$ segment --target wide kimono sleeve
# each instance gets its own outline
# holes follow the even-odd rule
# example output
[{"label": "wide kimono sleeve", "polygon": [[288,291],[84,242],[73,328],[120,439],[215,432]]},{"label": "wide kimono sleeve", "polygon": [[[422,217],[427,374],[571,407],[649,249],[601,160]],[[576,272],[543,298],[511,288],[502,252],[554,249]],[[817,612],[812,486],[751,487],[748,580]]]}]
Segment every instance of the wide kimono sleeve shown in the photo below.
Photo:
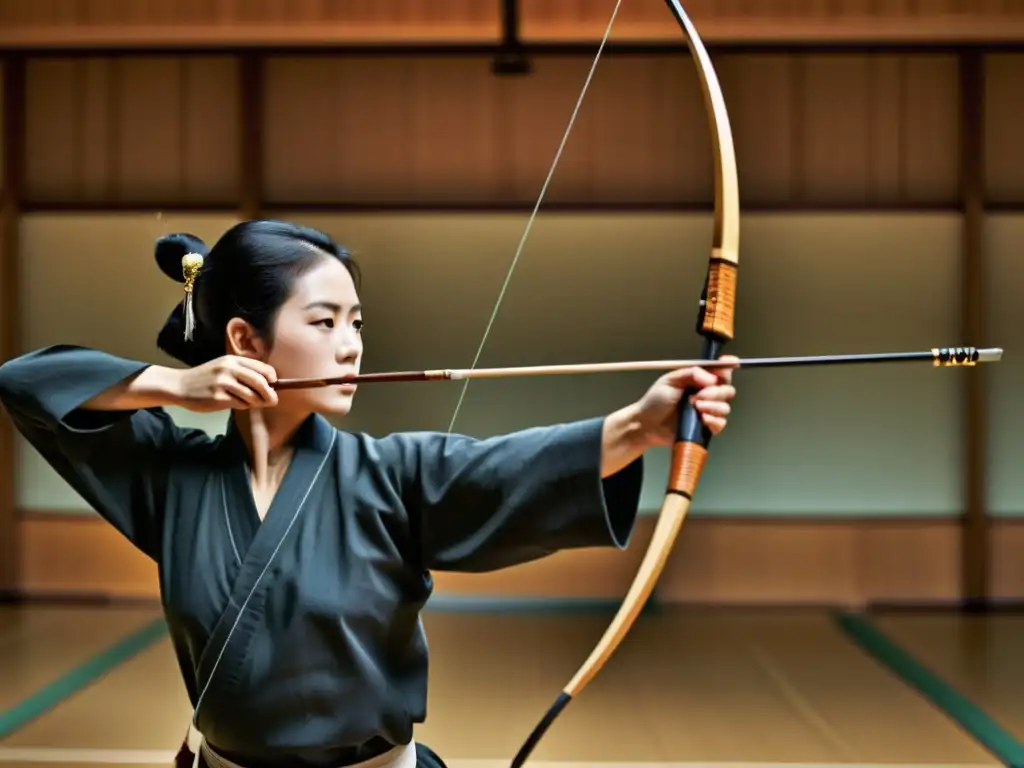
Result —
[{"label": "wide kimono sleeve", "polygon": [[208,439],[203,431],[178,428],[162,409],[123,411],[81,410],[80,405],[149,366],[145,363],[132,361],[82,347],[63,345],[45,348],[11,360],[0,366],[0,401],[19,432],[70,486],[139,549],[155,560],[160,550],[164,495],[169,468],[174,462],[175,454]]},{"label": "wide kimono sleeve", "polygon": [[478,572],[494,570],[540,558],[560,550],[588,547],[626,547],[637,517],[643,477],[642,457],[610,477],[601,479],[603,417],[566,424],[530,429],[485,439],[439,433],[416,433],[390,436],[397,444],[403,494],[415,543],[425,569]]}]

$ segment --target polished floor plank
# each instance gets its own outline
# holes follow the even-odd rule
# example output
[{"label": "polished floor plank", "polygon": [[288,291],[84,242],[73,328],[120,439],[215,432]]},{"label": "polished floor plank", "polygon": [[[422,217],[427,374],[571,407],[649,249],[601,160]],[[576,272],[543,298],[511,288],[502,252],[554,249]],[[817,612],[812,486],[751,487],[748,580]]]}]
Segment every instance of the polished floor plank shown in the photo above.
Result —
[{"label": "polished floor plank", "polygon": [[9,709],[160,615],[159,610],[152,608],[43,607],[18,605],[0,607],[0,711]]},{"label": "polished floor plank", "polygon": [[[51,757],[39,752],[22,753],[4,752],[0,747],[0,764],[17,764],[34,768],[118,768],[125,766],[136,768],[168,768],[169,755],[163,755],[164,760],[160,762],[147,762],[152,756],[127,752],[99,754],[82,751],[63,754],[59,757]],[[756,762],[752,763],[676,762],[606,762],[600,763],[529,761],[528,768],[863,768],[936,768],[925,764],[812,763],[774,763]],[[508,761],[494,760],[465,760],[456,759],[447,761],[448,768],[508,768]],[[956,768],[986,768],[969,764],[958,764]]]},{"label": "polished floor plank", "polygon": [[135,768],[171,768],[174,755],[168,752],[153,751],[141,752],[125,750],[67,750],[43,748],[10,748],[0,747],[0,765],[32,766],[32,768],[95,768],[113,768],[117,766],[131,766]]},{"label": "polished floor plank", "polygon": [[[534,754],[531,766],[546,763],[617,766],[693,763],[819,764],[996,765],[996,761],[934,708],[850,643],[822,612],[670,611],[643,617],[611,661],[558,720]],[[428,613],[425,617],[432,663],[427,723],[417,729],[416,739],[434,748],[455,768],[504,766],[594,646],[611,617],[605,614]],[[174,750],[184,735],[190,712],[168,640],[164,640],[10,738],[4,746],[120,750]]]},{"label": "polished floor plank", "polygon": [[[825,614],[814,612],[684,611],[643,618],[608,665],[560,717],[534,754],[538,760],[577,761],[704,761],[997,763],[992,757],[940,713],[850,643]],[[608,623],[608,616],[431,615],[426,621],[432,648],[431,698],[427,722],[416,736],[447,756],[498,760],[512,755],[587,655]]]},{"label": "polished floor plank", "polygon": [[1024,615],[983,616],[884,614],[871,619],[873,624],[932,671],[984,710],[1007,731],[1020,740],[1024,738]]},{"label": "polished floor plank", "polygon": [[842,760],[869,763],[985,763],[997,766],[998,761],[943,713],[856,646],[828,615],[768,615],[759,622],[756,634],[747,630],[745,617],[735,616],[732,636],[741,638],[749,651],[758,655],[765,673],[779,679],[779,692],[790,691],[786,701],[815,720],[821,732],[841,750]]},{"label": "polished floor plank", "polygon": [[10,736],[2,745],[9,747],[48,747],[111,750],[176,750],[187,732],[191,710],[169,640],[163,639],[114,670],[91,686]]},{"label": "polished floor plank", "polygon": [[[6,752],[0,747],[0,764],[16,764],[27,767],[38,768],[118,768],[125,766],[136,768],[167,768],[172,756],[164,753],[160,762],[151,762],[153,755],[130,752],[110,753],[92,753],[85,751],[69,751],[58,756],[38,751]],[[807,763],[728,762],[724,763],[704,762],[569,762],[529,761],[528,768],[620,768],[918,768],[925,768],[929,764]],[[508,768],[510,762],[499,760],[454,760],[445,761],[450,768]],[[959,764],[955,768],[988,768],[981,765]]]}]

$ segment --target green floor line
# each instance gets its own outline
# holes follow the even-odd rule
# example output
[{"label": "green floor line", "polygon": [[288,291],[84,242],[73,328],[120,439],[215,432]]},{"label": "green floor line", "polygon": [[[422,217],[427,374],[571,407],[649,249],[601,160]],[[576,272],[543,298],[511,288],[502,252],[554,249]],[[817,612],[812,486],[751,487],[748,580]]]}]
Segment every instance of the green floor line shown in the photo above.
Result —
[{"label": "green floor line", "polygon": [[1005,765],[1015,768],[1024,768],[1024,745],[992,719],[987,713],[902,649],[865,618],[854,613],[840,612],[833,615],[840,628],[869,654],[908,684],[920,692],[938,708],[957,723]]},{"label": "green floor line", "polygon": [[150,622],[118,642],[74,668],[54,681],[0,714],[0,740],[5,739],[31,721],[51,710],[61,703],[145,649],[166,635],[166,624],[162,618]]}]

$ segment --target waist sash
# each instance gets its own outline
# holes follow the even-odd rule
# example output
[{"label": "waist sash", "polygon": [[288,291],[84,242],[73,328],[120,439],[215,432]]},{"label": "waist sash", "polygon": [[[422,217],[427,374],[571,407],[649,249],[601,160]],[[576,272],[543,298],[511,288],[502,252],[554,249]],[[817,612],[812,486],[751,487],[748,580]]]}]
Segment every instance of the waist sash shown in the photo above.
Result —
[{"label": "waist sash", "polygon": [[[194,725],[190,725],[185,746],[192,756],[192,768],[199,768],[200,754],[208,768],[246,768],[217,754],[207,743],[204,737],[195,729]],[[416,768],[417,758],[414,742],[406,745],[396,747],[385,753],[369,759],[346,767],[347,768]]]}]

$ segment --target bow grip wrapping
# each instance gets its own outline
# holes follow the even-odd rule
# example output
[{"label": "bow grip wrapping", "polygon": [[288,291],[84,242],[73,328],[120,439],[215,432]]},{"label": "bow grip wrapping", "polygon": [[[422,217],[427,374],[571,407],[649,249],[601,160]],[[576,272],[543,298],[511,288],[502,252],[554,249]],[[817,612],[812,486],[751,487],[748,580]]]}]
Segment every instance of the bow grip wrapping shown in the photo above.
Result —
[{"label": "bow grip wrapping", "polygon": [[[719,357],[725,344],[733,338],[738,267],[737,261],[724,255],[720,249],[715,249],[710,260],[698,324],[698,332],[705,336],[701,359],[713,360]],[[692,500],[707,457],[711,435],[690,399],[698,390],[686,389],[678,411],[676,438],[672,452],[667,492]]]},{"label": "bow grip wrapping", "polygon": [[[734,337],[734,326],[738,272],[737,255],[724,253],[721,248],[715,248],[709,261],[706,288],[707,297],[702,308],[702,315],[698,330],[704,336],[718,339],[723,344]],[[719,355],[720,351],[710,357],[704,356],[708,359],[713,359]]]},{"label": "bow grip wrapping", "polygon": [[[691,400],[698,390],[690,388],[684,391],[678,412],[676,434],[676,439],[672,449],[670,468],[666,493],[680,495],[687,499],[692,500],[708,455],[711,434]],[[716,359],[725,343],[711,337],[705,339],[702,359]]]}]

